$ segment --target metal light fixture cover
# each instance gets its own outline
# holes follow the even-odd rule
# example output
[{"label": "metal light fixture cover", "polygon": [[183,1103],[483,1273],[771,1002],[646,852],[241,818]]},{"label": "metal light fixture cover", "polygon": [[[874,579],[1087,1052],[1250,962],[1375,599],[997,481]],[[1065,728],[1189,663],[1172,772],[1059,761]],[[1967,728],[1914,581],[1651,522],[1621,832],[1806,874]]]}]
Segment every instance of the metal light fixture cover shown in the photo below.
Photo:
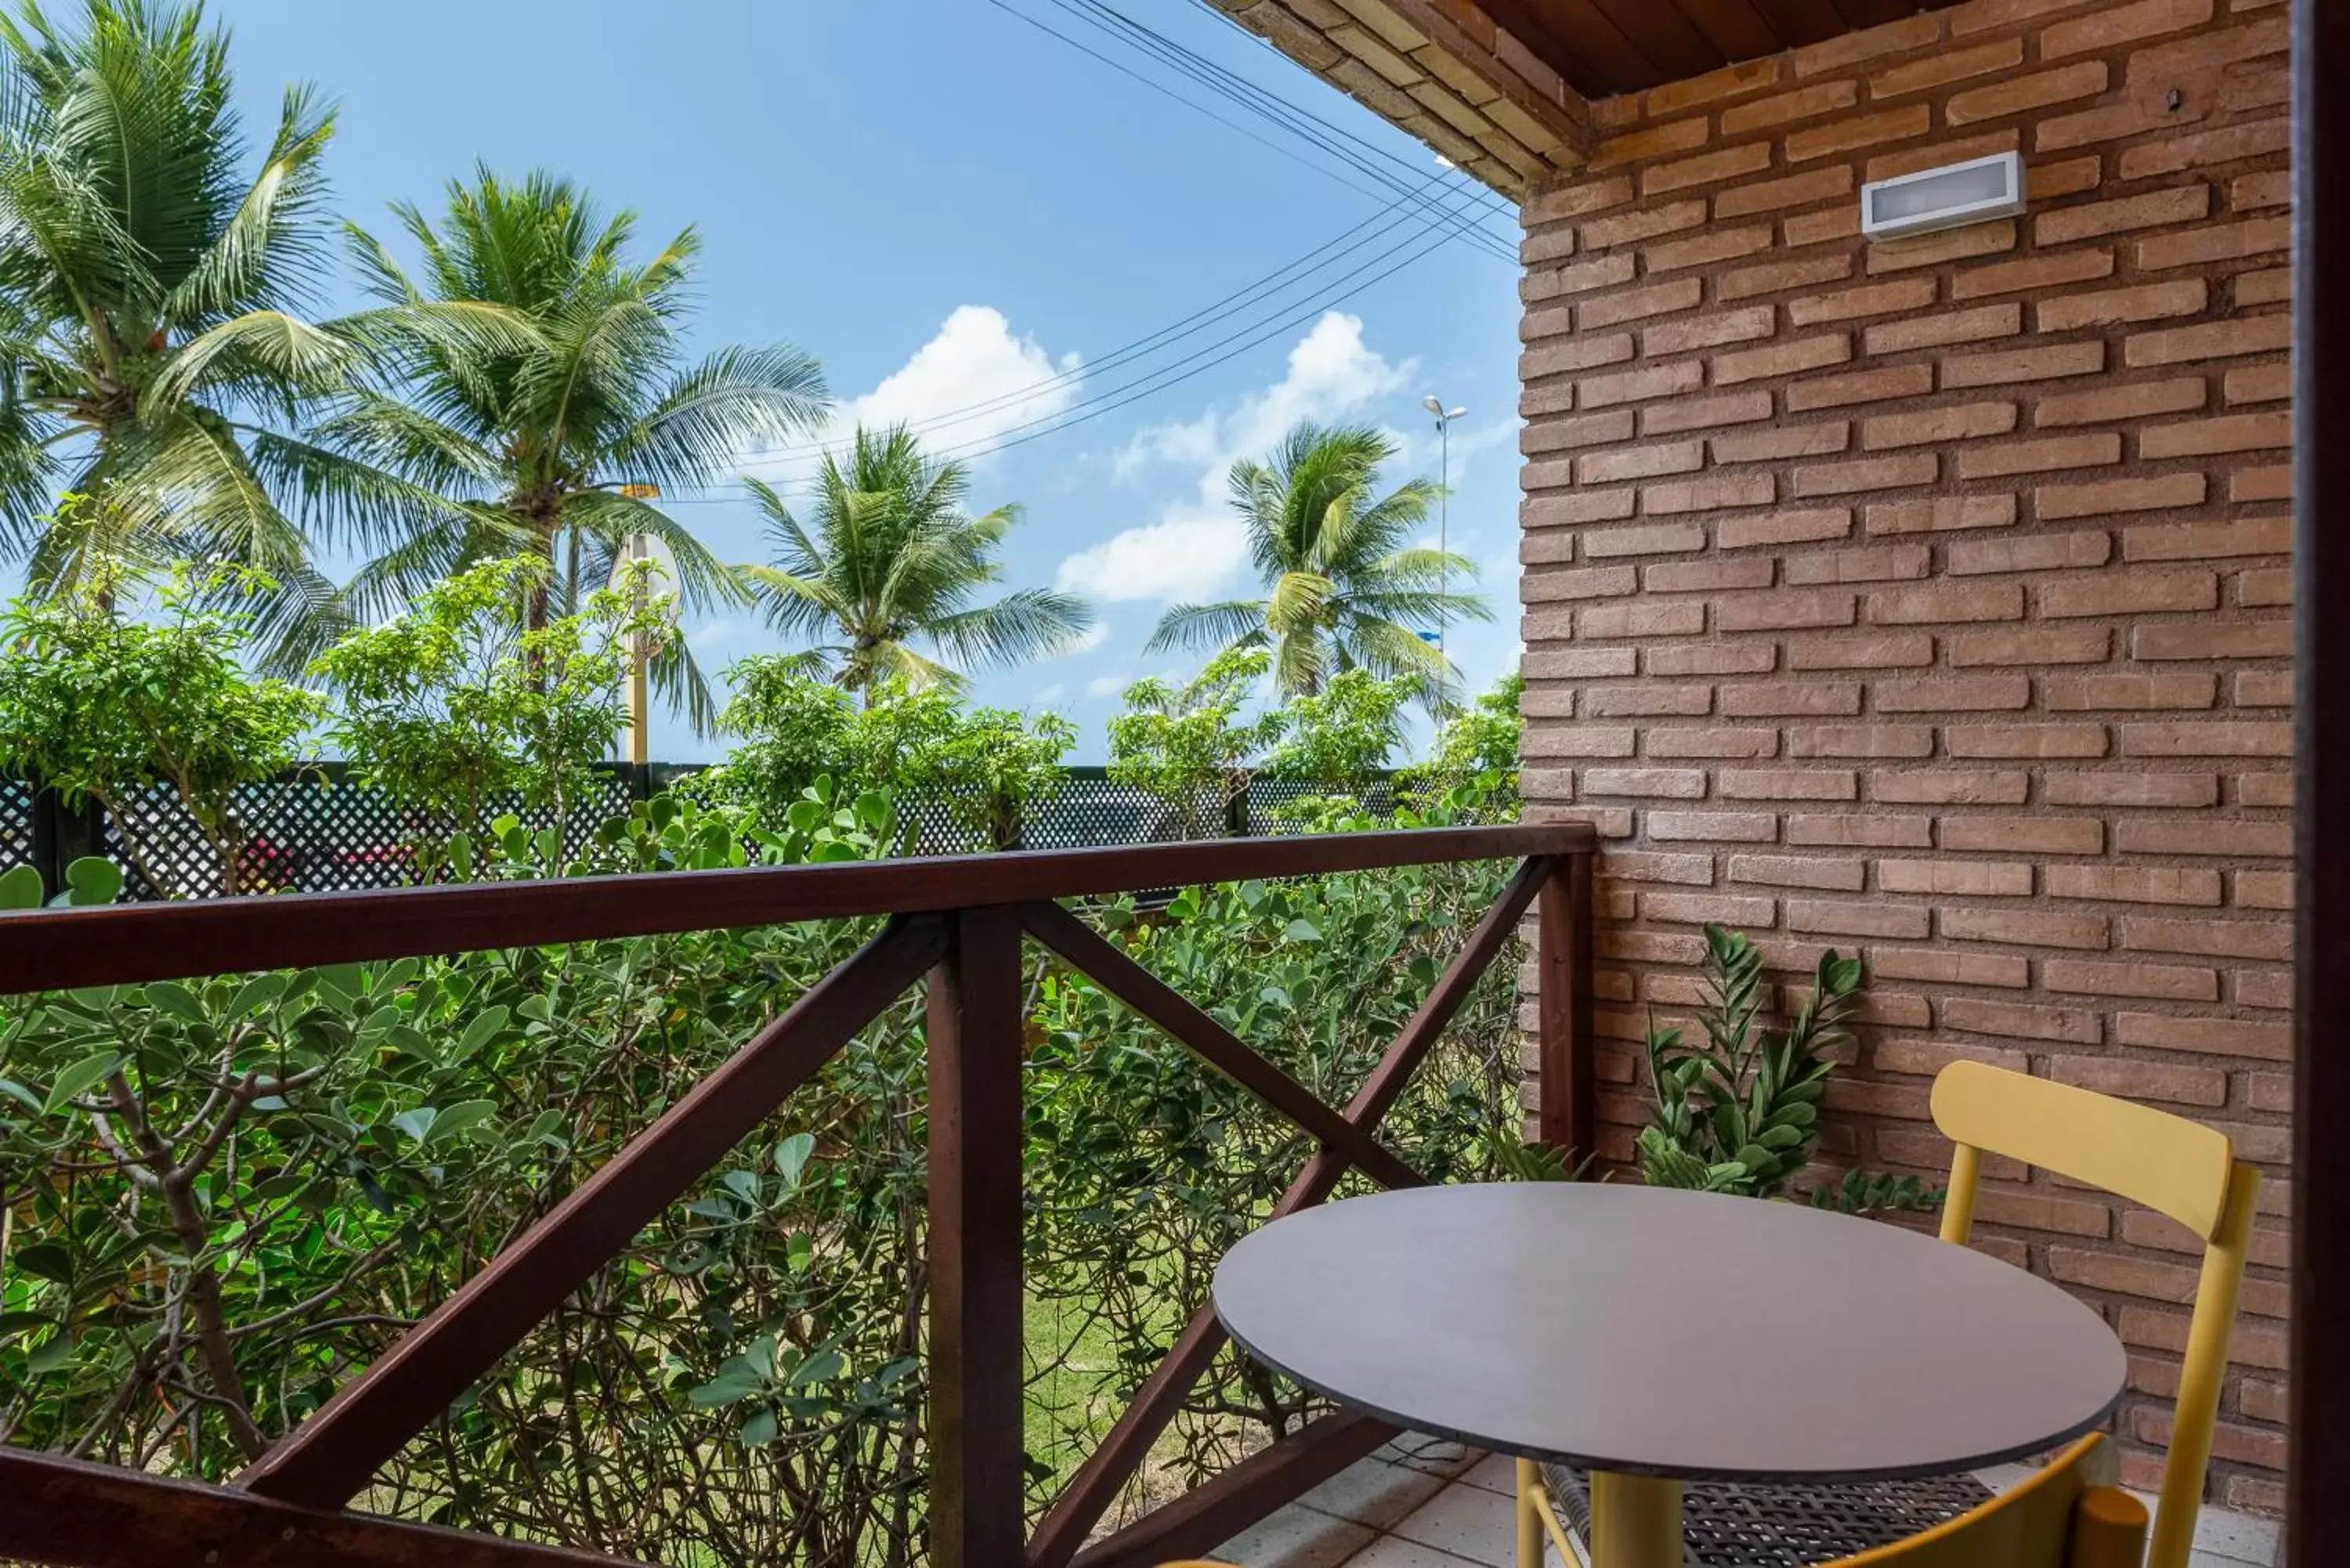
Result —
[{"label": "metal light fixture cover", "polygon": [[2010,151],[1864,184],[1861,194],[1861,229],[1868,239],[1886,239],[1926,234],[2021,213],[2025,210],[2022,167],[2020,154]]}]

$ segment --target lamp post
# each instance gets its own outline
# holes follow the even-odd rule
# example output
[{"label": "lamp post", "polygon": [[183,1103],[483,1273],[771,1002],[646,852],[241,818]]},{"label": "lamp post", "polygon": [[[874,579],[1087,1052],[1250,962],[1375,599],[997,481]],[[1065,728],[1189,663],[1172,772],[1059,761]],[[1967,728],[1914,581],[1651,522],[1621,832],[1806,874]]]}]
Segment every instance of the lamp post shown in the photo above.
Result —
[{"label": "lamp post", "polygon": [[1448,408],[1442,400],[1431,393],[1423,397],[1422,405],[1434,418],[1440,435],[1440,554],[1448,559],[1440,566],[1440,601],[1437,617],[1437,644],[1440,660],[1446,658],[1446,612],[1442,598],[1449,589],[1449,431],[1451,423],[1467,414],[1465,407]]},{"label": "lamp post", "polygon": [[[629,727],[629,763],[642,767],[649,760],[649,710],[648,667],[651,650],[647,637],[635,633],[630,638],[628,701]],[[640,532],[628,535],[615,566],[616,580],[629,560],[650,560],[659,563],[655,569],[670,567],[665,548],[659,551],[651,535]],[[619,486],[619,494],[633,500],[657,500],[661,493],[656,484],[631,483]],[[634,610],[641,612],[646,603],[647,584],[641,574],[633,580]]]}]

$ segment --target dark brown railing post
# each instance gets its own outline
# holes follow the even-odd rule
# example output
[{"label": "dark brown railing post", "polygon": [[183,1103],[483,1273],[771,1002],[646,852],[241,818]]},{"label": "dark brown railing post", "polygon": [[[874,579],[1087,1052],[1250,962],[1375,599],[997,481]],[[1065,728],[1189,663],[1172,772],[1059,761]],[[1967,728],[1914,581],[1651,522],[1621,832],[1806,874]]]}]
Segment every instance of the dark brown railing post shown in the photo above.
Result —
[{"label": "dark brown railing post", "polygon": [[951,915],[951,946],[931,974],[928,998],[931,1523],[930,1562],[937,1568],[1016,1568],[1024,1557],[1023,1436],[1022,1085],[1021,927],[1013,909],[999,906]]},{"label": "dark brown railing post", "polygon": [[1584,850],[1564,856],[1539,894],[1537,914],[1538,1141],[1584,1159],[1596,1152],[1596,1115],[1593,1054],[1593,855]]}]

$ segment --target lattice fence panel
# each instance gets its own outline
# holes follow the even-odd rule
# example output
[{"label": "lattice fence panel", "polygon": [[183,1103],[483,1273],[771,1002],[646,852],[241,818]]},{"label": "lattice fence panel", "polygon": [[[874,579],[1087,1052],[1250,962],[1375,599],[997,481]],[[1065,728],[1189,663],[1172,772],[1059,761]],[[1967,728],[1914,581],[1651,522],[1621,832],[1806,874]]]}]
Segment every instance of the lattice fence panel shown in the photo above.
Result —
[{"label": "lattice fence panel", "polygon": [[[245,837],[239,882],[246,892],[349,890],[405,885],[416,878],[414,844],[422,825],[376,791],[348,781],[338,764],[316,764],[239,791],[235,805]],[[1302,781],[1253,778],[1239,801],[1208,789],[1184,807],[1109,778],[1102,768],[1072,769],[1058,792],[1033,805],[1020,833],[1022,848],[1057,849],[1302,832],[1306,825],[1283,815],[1283,806],[1324,792]],[[217,853],[168,786],[158,786],[130,802],[104,828],[104,851],[125,869],[127,898],[215,897],[224,890]],[[977,854],[994,847],[980,815],[940,795],[900,796],[898,854]],[[599,768],[569,815],[566,849],[576,854],[602,820],[628,810],[637,787],[629,769]],[[0,778],[0,867],[36,862],[36,798],[20,782]],[[1383,814],[1393,805],[1393,784],[1385,777],[1368,780],[1356,793],[1367,810]],[[664,767],[653,775],[658,787],[686,783],[693,770]],[[534,832],[553,821],[552,812],[514,810]]]},{"label": "lattice fence panel", "polygon": [[[1246,799],[1246,832],[1257,836],[1288,836],[1309,831],[1311,823],[1284,810],[1301,801],[1331,794],[1323,785],[1301,780],[1256,777],[1250,779]],[[1369,779],[1347,793],[1359,803],[1367,814],[1383,817],[1394,808],[1394,791],[1391,778],[1382,776]]]},{"label": "lattice fence panel", "polygon": [[[239,874],[243,892],[353,890],[406,885],[417,879],[415,842],[423,823],[378,792],[323,772],[306,771],[238,789],[234,806],[246,836]],[[217,897],[224,890],[218,853],[169,786],[156,786],[126,805],[123,824],[108,822],[106,850],[126,871],[125,897],[137,899]],[[626,811],[634,794],[629,778],[616,772],[598,772],[571,812],[566,835],[566,851],[577,854],[601,821]],[[534,832],[555,822],[554,812],[507,803],[493,813],[511,812]]]},{"label": "lattice fence panel", "polygon": [[37,865],[36,837],[36,795],[30,786],[19,780],[0,778],[0,873],[19,866]]}]

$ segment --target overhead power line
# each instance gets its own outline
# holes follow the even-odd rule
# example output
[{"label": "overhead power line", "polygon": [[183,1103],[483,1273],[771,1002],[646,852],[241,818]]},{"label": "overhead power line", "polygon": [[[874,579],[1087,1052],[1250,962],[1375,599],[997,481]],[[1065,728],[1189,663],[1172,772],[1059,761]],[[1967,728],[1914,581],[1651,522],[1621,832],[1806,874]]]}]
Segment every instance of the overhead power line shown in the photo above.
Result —
[{"label": "overhead power line", "polygon": [[[1262,317],[1187,356],[1106,389],[1066,409],[1024,422],[1001,432],[949,446],[931,454],[939,459],[949,459],[1017,447],[1099,418],[1139,400],[1186,382],[1310,320],[1430,254],[1447,243],[1447,235],[1422,231],[1322,285],[1309,299],[1281,307],[1275,317]],[[678,504],[706,504],[738,499],[731,493],[671,497]],[[809,486],[798,486],[784,492],[789,497],[812,493]],[[1464,200],[1446,211],[1466,210]]]},{"label": "overhead power line", "polygon": [[[1196,311],[1149,335],[1048,377],[1011,389],[983,400],[954,408],[908,424],[914,434],[932,434],[1027,401],[1070,383],[1089,379],[1168,349],[1272,298],[1306,285],[1307,281],[1415,219],[1400,199],[1329,240]],[[762,453],[761,462],[786,461],[821,452],[833,442],[810,441]],[[1443,174],[1429,175],[1422,188],[1441,184]]]},{"label": "overhead power line", "polygon": [[[1402,176],[1419,177],[1419,168],[1403,158],[1290,102],[1098,0],[1047,0],[1062,12],[1222,99],[1355,171],[1353,179],[1283,144],[1269,141],[1175,88],[1086,44],[1005,0],[989,0],[994,6],[1160,93],[1357,191],[1368,194],[1411,195]],[[1430,221],[1443,223],[1460,240],[1514,267],[1519,263],[1515,239],[1486,227],[1479,219],[1498,213],[1514,216],[1492,192],[1476,186],[1476,212],[1440,213],[1425,199],[1418,202]],[[1369,190],[1364,179],[1381,189]]]}]

